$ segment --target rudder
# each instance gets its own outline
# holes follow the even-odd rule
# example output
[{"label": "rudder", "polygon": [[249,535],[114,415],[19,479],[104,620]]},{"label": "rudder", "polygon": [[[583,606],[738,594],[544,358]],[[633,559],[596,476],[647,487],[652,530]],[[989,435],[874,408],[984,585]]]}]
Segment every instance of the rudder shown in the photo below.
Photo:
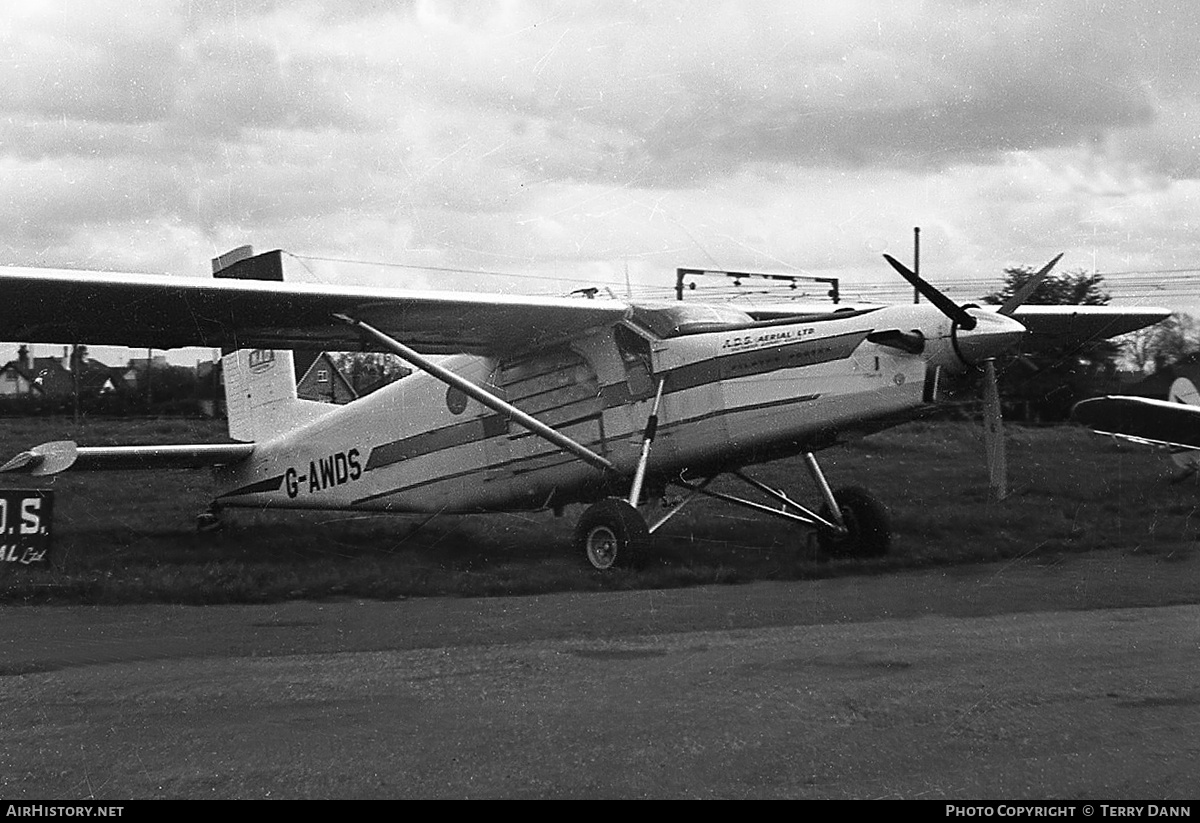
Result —
[{"label": "rudder", "polygon": [[[333,410],[328,404],[298,399],[293,354],[291,350],[241,349],[224,352],[222,357],[229,435],[234,440],[245,442],[258,442],[278,436]],[[213,277],[224,278],[283,281],[280,251],[271,251],[255,256],[251,246],[243,246],[213,259]]]}]

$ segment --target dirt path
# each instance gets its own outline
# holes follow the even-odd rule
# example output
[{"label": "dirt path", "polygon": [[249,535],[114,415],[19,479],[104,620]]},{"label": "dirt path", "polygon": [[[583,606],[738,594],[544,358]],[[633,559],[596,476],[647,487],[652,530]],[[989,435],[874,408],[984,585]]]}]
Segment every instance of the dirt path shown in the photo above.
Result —
[{"label": "dirt path", "polygon": [[1113,552],[1039,565],[1025,562],[873,577],[731,587],[477,600],[447,599],[238,607],[4,608],[2,620],[0,797],[17,798],[268,797],[845,797],[1163,799],[1194,797],[1200,771],[1200,564]]}]

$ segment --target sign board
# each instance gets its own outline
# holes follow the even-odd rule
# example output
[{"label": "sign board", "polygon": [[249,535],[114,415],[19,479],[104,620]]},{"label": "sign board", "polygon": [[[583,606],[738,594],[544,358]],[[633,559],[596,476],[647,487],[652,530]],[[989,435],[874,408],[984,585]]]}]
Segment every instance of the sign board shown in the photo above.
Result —
[{"label": "sign board", "polygon": [[53,492],[49,490],[30,490],[0,489],[0,563],[6,566],[48,566],[53,508]]}]

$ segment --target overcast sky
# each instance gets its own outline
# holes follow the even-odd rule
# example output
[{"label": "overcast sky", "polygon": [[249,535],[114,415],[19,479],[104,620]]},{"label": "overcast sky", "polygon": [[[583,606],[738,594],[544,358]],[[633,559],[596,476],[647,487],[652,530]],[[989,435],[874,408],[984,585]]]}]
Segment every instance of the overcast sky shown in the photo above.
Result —
[{"label": "overcast sky", "polygon": [[[911,259],[911,227],[922,226],[921,272],[965,300],[992,291],[1009,265],[1037,266],[1064,250],[1063,268],[1121,272],[1200,267],[1195,236],[1200,220],[1200,11],[1191,0],[980,2],[931,0],[732,2],[467,2],[252,2],[51,2],[0,0],[0,263],[208,276],[211,257],[245,243],[299,254],[309,279],[554,293],[593,283],[668,290],[680,265],[842,277],[843,290],[889,278],[879,253]],[[526,275],[511,280],[405,268],[360,268],[333,260],[361,260]],[[1198,297],[1141,297],[1154,304],[1200,303]]]}]

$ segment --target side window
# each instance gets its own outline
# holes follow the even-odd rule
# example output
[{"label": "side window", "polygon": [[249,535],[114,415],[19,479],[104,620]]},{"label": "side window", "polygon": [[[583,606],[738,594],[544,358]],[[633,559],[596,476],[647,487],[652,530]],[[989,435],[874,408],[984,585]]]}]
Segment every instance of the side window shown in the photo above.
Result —
[{"label": "side window", "polygon": [[652,378],[652,363],[650,341],[623,325],[617,325],[614,329],[615,341],[625,366],[628,387],[631,395],[637,399],[654,393],[654,386]]}]

